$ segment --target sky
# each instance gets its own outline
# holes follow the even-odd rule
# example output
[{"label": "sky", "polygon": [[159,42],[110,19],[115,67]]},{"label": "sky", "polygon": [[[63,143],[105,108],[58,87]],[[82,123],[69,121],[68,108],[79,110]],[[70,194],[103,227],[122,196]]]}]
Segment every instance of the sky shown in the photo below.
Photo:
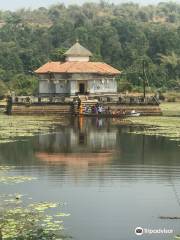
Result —
[{"label": "sky", "polygon": [[[12,11],[22,8],[32,8],[32,9],[40,7],[47,7],[51,5],[59,3],[63,3],[67,5],[70,4],[81,4],[85,2],[87,2],[87,0],[0,0],[0,10],[14,10]],[[155,4],[159,2],[168,2],[169,0],[129,0],[108,0],[108,2],[118,3],[131,2],[129,1],[145,5],[148,4]],[[180,0],[171,0],[171,2],[176,2],[180,3]],[[88,2],[92,1],[97,2],[99,1],[95,0],[89,0]]]}]

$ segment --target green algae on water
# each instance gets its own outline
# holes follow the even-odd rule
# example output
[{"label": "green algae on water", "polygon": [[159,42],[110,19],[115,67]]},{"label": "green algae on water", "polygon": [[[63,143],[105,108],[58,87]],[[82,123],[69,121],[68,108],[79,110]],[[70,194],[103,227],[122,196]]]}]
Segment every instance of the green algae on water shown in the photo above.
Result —
[{"label": "green algae on water", "polygon": [[160,136],[169,138],[171,140],[175,141],[180,142],[180,117],[169,117],[165,116],[155,117],[147,116],[149,117],[145,117],[131,118],[132,123],[135,125],[140,125],[144,126],[143,130],[134,131],[133,133],[138,134],[151,135],[156,136]]},{"label": "green algae on water", "polygon": [[25,176],[1,176],[0,174],[0,183],[9,184],[23,183],[23,182],[35,180],[36,178]]},{"label": "green algae on water", "polygon": [[46,134],[52,131],[56,128],[57,124],[65,125],[66,123],[63,118],[56,118],[56,119],[51,116],[47,117],[48,116],[9,116],[2,114],[0,114],[0,143],[3,143],[12,142],[16,141],[18,137],[24,137],[33,136],[40,133],[42,134]]},{"label": "green algae on water", "polygon": [[[65,239],[65,236],[63,236],[62,231],[64,229],[63,224],[63,220],[59,217],[54,215],[50,215],[46,212],[53,208],[58,208],[60,204],[56,203],[46,202],[30,204],[26,207],[24,207],[22,202],[8,202],[12,204],[0,211],[0,226],[2,237],[2,239],[13,240],[21,240],[19,239],[27,240],[31,239],[36,240],[42,239],[43,240],[47,240],[59,239]],[[15,200],[15,195],[14,198]]]},{"label": "green algae on water", "polygon": [[42,240],[65,239],[69,239],[69,237],[63,234],[63,223],[62,216],[69,216],[68,214],[62,213],[54,215],[56,214],[51,211],[61,212],[60,211],[61,204],[59,203],[50,202],[30,203],[25,205],[24,200],[25,196],[18,193],[14,194],[0,194],[0,228],[2,236],[2,239],[13,240]]},{"label": "green algae on water", "polygon": [[21,183],[29,181],[35,180],[36,178],[28,176],[13,176],[7,174],[10,172],[13,168],[14,170],[14,167],[8,166],[4,166],[0,165],[0,184],[14,184]]},{"label": "green algae on water", "polygon": [[[60,208],[61,204],[52,202],[45,202],[24,204],[24,198],[25,196],[19,193],[13,194],[0,194],[0,234],[2,235],[2,239],[13,240],[45,240],[66,239],[70,239],[62,234],[63,229],[63,222],[62,218],[70,214],[61,213]],[[13,169],[13,167],[7,166],[0,166],[0,184],[15,184],[33,180],[34,178],[26,176],[9,176],[9,172]],[[51,209],[57,209],[58,214],[51,214]],[[28,198],[28,202],[31,199],[31,198]]]}]

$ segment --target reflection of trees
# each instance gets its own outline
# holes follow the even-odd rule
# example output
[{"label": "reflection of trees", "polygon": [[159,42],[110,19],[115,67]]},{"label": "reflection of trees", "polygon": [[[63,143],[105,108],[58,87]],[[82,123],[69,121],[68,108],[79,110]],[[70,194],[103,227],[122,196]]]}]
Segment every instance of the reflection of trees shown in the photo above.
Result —
[{"label": "reflection of trees", "polygon": [[[112,126],[110,122],[103,121],[101,126],[97,128],[96,119],[89,118],[87,121],[85,119],[80,129],[78,126],[78,121],[74,120],[68,127],[60,128],[55,133],[48,135],[41,135],[29,138],[24,142],[7,143],[0,146],[0,159],[1,163],[20,166],[23,170],[36,172],[38,174],[48,175],[53,178],[58,176],[58,180],[65,181],[66,177],[73,179],[74,177],[83,181],[87,179],[88,181],[95,180],[99,182],[103,181],[118,180],[131,181],[145,179],[169,181],[169,177],[175,178],[179,178],[179,159],[180,149],[176,143],[165,138],[150,136],[146,136],[130,134],[128,132],[136,130],[135,127],[123,126]],[[36,165],[39,165],[37,169]]]},{"label": "reflection of trees", "polygon": [[[124,127],[120,127],[117,129],[119,129],[117,137],[118,142],[117,144],[121,150],[121,160],[120,158],[121,163],[129,164],[133,164],[156,165],[167,165],[165,166],[175,165],[173,166],[179,165],[178,162],[178,156],[180,152],[180,148],[178,148],[177,143],[172,141],[170,141],[166,138],[153,136],[147,136],[131,134],[127,134],[127,132],[133,131],[133,132],[138,130],[139,129],[134,127],[132,128],[126,127],[126,131]],[[144,154],[144,157],[141,156]]]}]

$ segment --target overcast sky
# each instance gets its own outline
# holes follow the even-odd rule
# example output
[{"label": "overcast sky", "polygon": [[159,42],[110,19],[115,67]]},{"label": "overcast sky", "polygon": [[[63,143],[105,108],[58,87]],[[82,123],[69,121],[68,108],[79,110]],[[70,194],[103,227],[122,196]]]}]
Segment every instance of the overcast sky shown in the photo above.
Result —
[{"label": "overcast sky", "polygon": [[[87,2],[87,0],[0,0],[0,9],[3,10],[16,10],[22,8],[37,8],[42,6],[43,7],[47,7],[53,4],[59,3],[72,4],[81,4],[85,2]],[[155,4],[159,2],[167,2],[170,0],[131,0],[131,2],[134,2],[142,4]],[[110,2],[117,3],[128,2],[130,1],[124,0],[107,0]],[[172,1],[180,3],[180,0],[172,0]],[[99,2],[96,0],[92,0],[90,1]]]}]

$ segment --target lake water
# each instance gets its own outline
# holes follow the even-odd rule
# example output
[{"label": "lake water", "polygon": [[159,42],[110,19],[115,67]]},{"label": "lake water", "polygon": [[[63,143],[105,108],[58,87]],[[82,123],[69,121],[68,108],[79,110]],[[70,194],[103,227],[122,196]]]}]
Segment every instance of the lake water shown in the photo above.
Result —
[{"label": "lake water", "polygon": [[[12,173],[13,175],[25,175],[38,178],[34,181],[12,185],[0,185],[1,192],[26,194],[28,197],[32,197],[34,201],[49,201],[66,203],[61,211],[72,214],[66,218],[64,224],[66,233],[70,235],[77,240],[112,240],[153,239],[172,239],[173,235],[180,233],[180,220],[163,220],[158,217],[163,216],[180,216],[180,148],[176,142],[160,137],[136,135],[131,133],[135,127],[117,125],[116,121],[108,121],[88,118],[90,119],[78,119],[70,121],[66,128],[59,126],[56,131],[47,135],[40,135],[28,138],[12,143],[0,144],[0,164],[16,166]],[[139,226],[143,228],[158,229],[172,229],[175,234],[148,234],[140,236],[135,236],[134,229]]]}]

